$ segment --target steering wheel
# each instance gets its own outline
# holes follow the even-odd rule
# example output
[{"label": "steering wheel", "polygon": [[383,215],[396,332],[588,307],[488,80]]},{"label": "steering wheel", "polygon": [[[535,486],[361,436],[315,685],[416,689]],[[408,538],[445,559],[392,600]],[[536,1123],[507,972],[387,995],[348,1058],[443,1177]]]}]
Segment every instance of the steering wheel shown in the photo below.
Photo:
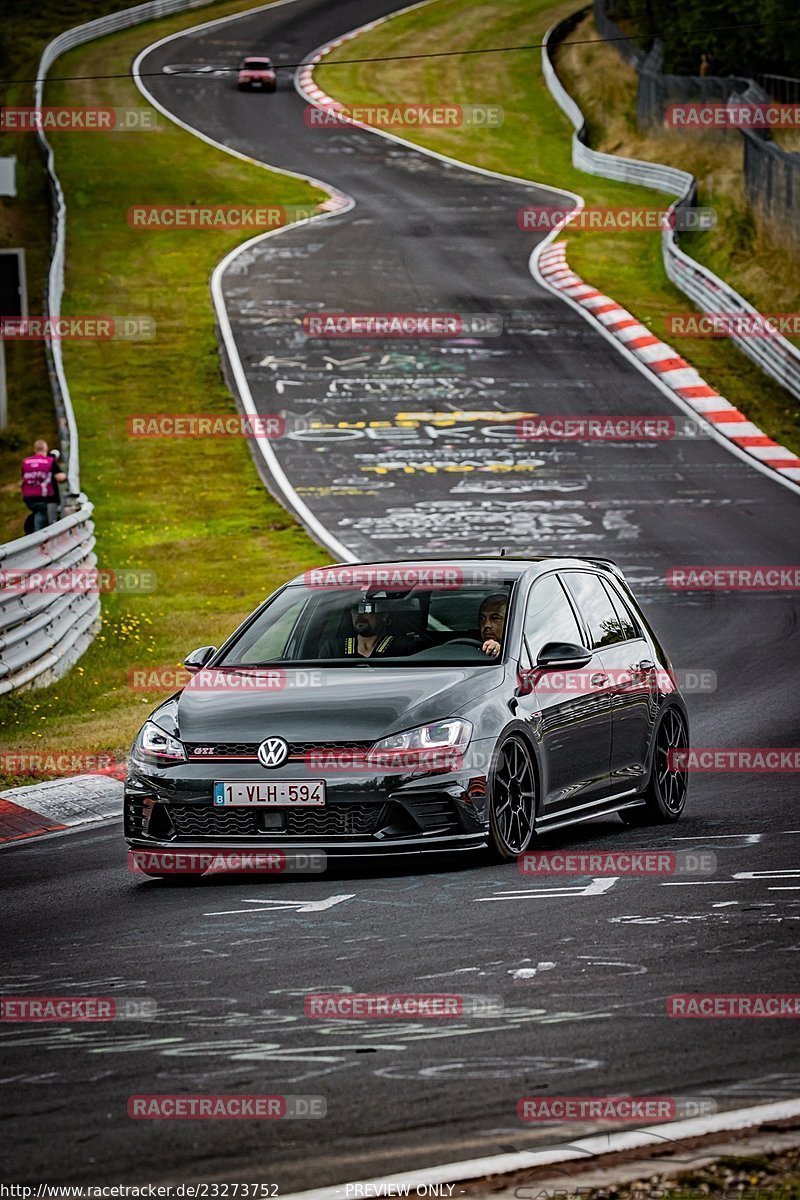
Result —
[{"label": "steering wheel", "polygon": [[459,645],[468,646],[482,651],[483,643],[475,639],[469,638],[458,638],[446,642],[444,645],[449,647]]}]

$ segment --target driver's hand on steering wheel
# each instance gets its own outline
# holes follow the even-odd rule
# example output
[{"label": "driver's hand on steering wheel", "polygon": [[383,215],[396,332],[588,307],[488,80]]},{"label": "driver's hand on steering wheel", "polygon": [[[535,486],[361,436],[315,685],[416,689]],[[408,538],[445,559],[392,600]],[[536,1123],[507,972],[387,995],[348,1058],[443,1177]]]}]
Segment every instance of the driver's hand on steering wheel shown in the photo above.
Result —
[{"label": "driver's hand on steering wheel", "polygon": [[484,653],[493,657],[498,657],[501,650],[501,644],[496,640],[490,638],[483,642],[481,648]]}]

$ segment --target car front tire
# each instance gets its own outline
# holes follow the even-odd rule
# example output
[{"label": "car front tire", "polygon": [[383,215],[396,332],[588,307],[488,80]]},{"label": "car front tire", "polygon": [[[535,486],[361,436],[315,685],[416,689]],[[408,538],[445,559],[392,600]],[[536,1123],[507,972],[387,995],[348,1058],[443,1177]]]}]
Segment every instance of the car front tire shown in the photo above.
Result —
[{"label": "car front tire", "polygon": [[630,827],[671,823],[679,820],[685,804],[687,789],[687,767],[674,762],[672,757],[675,753],[688,751],[689,745],[687,721],[681,710],[672,705],[662,713],[655,732],[655,741],[650,778],[643,794],[644,804],[620,813],[623,822]]},{"label": "car front tire", "polygon": [[523,739],[512,733],[496,749],[490,778],[489,797],[489,820],[490,848],[494,857],[502,861],[513,861],[529,847],[535,836],[534,826],[537,800],[537,780],[532,755]]}]

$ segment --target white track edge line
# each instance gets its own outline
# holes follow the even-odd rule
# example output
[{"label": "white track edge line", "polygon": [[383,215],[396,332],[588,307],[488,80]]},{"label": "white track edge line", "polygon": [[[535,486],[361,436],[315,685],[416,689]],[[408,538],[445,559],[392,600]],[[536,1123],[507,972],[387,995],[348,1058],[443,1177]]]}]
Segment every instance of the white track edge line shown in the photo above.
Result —
[{"label": "white track edge line", "polygon": [[663,1147],[665,1143],[706,1136],[713,1133],[739,1130],[800,1115],[800,1097],[788,1100],[742,1109],[729,1110],[708,1116],[628,1131],[620,1131],[591,1136],[552,1149],[511,1153],[455,1162],[416,1171],[287,1194],[282,1200],[344,1200],[358,1194],[354,1189],[372,1186],[374,1196],[386,1195],[406,1189],[485,1178],[553,1164],[593,1158],[623,1151]]}]

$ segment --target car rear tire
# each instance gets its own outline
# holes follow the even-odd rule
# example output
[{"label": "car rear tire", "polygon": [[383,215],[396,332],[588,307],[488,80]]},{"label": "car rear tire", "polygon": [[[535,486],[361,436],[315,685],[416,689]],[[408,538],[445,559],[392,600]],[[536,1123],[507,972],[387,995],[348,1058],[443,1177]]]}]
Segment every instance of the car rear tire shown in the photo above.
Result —
[{"label": "car rear tire", "polygon": [[625,824],[632,827],[676,822],[684,809],[687,790],[687,766],[676,763],[672,756],[677,752],[688,750],[688,729],[686,719],[677,707],[671,706],[661,714],[655,734],[655,742],[650,779],[643,795],[645,804],[619,814]]},{"label": "car rear tire", "polygon": [[534,826],[537,797],[536,774],[530,750],[518,735],[512,734],[497,747],[491,774],[489,793],[489,816],[490,848],[494,857],[502,861],[513,861],[530,846],[535,834]]}]

